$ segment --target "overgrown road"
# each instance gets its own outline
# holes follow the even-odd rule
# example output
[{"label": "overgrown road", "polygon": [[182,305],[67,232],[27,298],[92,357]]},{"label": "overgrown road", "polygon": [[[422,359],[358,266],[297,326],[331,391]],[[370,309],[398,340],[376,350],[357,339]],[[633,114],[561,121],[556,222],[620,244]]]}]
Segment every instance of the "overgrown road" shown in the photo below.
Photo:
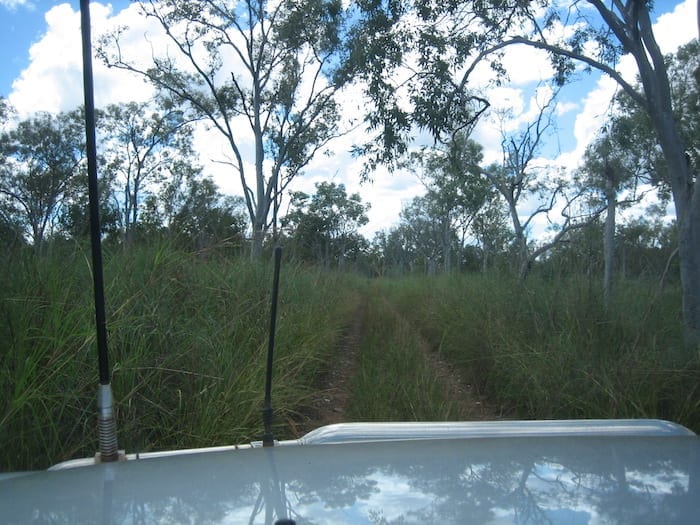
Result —
[{"label": "overgrown road", "polygon": [[408,420],[419,421],[472,420],[499,419],[499,414],[489,406],[455,365],[447,360],[400,312],[387,296],[375,287],[369,286],[362,296],[357,299],[357,305],[350,321],[343,331],[331,353],[331,358],[305,413],[305,418],[294,430],[298,435],[320,426],[339,422]]}]

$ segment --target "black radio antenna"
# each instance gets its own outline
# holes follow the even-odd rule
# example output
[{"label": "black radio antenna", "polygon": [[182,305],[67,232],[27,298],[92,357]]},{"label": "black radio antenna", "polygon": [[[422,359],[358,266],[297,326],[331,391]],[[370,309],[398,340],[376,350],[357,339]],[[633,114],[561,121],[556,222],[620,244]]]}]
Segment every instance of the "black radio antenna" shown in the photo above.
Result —
[{"label": "black radio antenna", "polygon": [[273,411],[271,401],[272,375],[274,346],[275,337],[280,270],[282,250],[280,246],[276,246],[274,250],[274,272],[272,293],[270,315],[270,324],[268,350],[266,372],[265,395],[263,413],[264,432],[263,439],[263,446],[266,447],[274,446],[274,439],[272,433],[272,421]]},{"label": "black radio antenna", "polygon": [[99,195],[98,190],[95,118],[89,0],[80,0],[84,91],[85,109],[86,150],[88,173],[89,207],[92,258],[93,268],[94,301],[99,373],[98,404],[99,460],[103,462],[116,461],[119,456],[117,444],[116,425],[113,403],[108,355],[101,238],[99,211]]}]

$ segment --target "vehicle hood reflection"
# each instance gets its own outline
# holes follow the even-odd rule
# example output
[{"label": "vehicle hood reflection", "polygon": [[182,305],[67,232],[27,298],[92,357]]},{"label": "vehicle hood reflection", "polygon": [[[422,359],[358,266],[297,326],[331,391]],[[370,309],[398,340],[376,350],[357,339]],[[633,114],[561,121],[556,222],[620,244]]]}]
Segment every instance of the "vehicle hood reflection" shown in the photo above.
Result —
[{"label": "vehicle hood reflection", "polygon": [[700,441],[695,435],[664,437],[544,437],[430,440],[289,446],[200,453],[49,472],[34,473],[0,482],[0,523],[50,522],[55,523],[272,523],[281,518],[295,519],[296,523],[545,523],[695,523],[700,498]]}]

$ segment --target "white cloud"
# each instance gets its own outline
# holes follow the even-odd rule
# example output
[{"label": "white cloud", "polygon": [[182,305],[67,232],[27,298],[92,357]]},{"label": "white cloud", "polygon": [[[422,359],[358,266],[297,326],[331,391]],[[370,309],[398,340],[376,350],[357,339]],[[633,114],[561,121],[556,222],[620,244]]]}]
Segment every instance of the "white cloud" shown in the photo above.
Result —
[{"label": "white cloud", "polygon": [[486,94],[490,102],[492,111],[497,112],[509,111],[514,114],[518,114],[525,110],[525,98],[524,91],[521,87],[503,86],[499,86],[486,90]]},{"label": "white cloud", "polygon": [[82,99],[81,55],[80,32],[80,19],[68,4],[62,4],[54,7],[45,14],[47,32],[40,40],[32,45],[29,51],[30,64],[13,83],[13,89],[8,98],[22,117],[37,110],[55,112],[77,107]]},{"label": "white cloud", "polygon": [[587,145],[593,140],[607,118],[610,114],[611,105],[611,101],[618,88],[617,83],[608,76],[602,76],[597,83],[595,88],[586,95],[582,102],[581,110],[576,117],[574,128],[574,134],[576,141],[575,155],[580,159]]},{"label": "white cloud", "polygon": [[578,103],[569,101],[560,101],[557,103],[556,112],[557,116],[561,116],[576,110],[581,106]]},{"label": "white cloud", "polygon": [[24,6],[32,9],[34,8],[34,4],[28,0],[0,0],[0,6],[4,7],[10,10],[13,10],[21,6]]},{"label": "white cloud", "polygon": [[358,190],[364,201],[372,203],[372,207],[369,213],[370,223],[361,230],[370,239],[376,231],[389,228],[393,225],[398,224],[401,207],[417,196],[425,193],[425,189],[415,175],[405,171],[401,171],[392,174],[383,172],[377,174],[374,184],[363,186]]},{"label": "white cloud", "polygon": [[[675,51],[678,47],[687,43],[692,39],[698,37],[698,13],[697,0],[687,0],[677,5],[671,12],[660,15],[654,27],[654,32],[662,52],[666,54]],[[659,2],[656,6],[661,7]]]},{"label": "white cloud", "polygon": [[502,62],[508,73],[510,84],[519,85],[523,85],[540,82],[553,77],[554,71],[548,58],[545,52],[525,46],[512,46],[505,55]]},{"label": "white cloud", "polygon": [[[35,111],[57,112],[71,110],[83,104],[82,56],[80,18],[80,13],[65,2],[52,8],[45,14],[47,29],[38,41],[32,45],[29,51],[30,64],[12,84],[12,90],[8,98],[22,118]],[[97,59],[93,59],[93,71],[96,107],[102,107],[116,102],[148,100],[153,90],[140,79],[123,71],[108,68]],[[132,35],[140,36],[125,39],[124,46],[125,52],[144,49],[143,35],[148,28],[146,21],[136,12],[136,7],[132,6],[113,17],[111,6],[91,2],[90,10],[94,51],[97,36],[125,23],[133,27]]]}]

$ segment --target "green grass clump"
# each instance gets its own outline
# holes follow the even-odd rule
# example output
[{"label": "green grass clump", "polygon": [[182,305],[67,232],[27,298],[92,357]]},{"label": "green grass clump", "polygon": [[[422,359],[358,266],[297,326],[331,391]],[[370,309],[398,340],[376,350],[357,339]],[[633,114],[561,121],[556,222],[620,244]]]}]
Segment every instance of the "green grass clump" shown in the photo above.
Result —
[{"label": "green grass clump", "polygon": [[613,304],[606,309],[597,288],[589,280],[572,278],[555,282],[534,278],[523,284],[507,277],[491,275],[470,275],[388,282],[386,288],[388,296],[432,344],[457,365],[490,400],[500,406],[500,412],[520,418],[610,418],[643,417],[670,419],[700,432],[700,355],[682,344],[678,289],[659,292],[656,287],[637,282],[620,282]]},{"label": "green grass clump", "polygon": [[[454,385],[445,383],[443,361],[447,361],[475,391],[474,399],[485,399],[493,417],[529,418],[660,418],[676,421],[700,433],[700,353],[683,345],[679,290],[637,280],[619,282],[612,304],[605,308],[596,281],[573,277],[550,280],[534,275],[524,284],[504,275],[463,275],[377,280],[367,285],[356,278],[284,262],[282,270],[273,388],[276,438],[293,437],[297,424],[312,412],[323,377],[333,377],[333,352],[349,350],[340,344],[345,327],[361,322],[356,361],[348,372],[351,391],[344,411],[350,420],[377,421],[455,420],[469,417],[470,400],[454,400]],[[261,438],[272,265],[269,257],[253,265],[248,259],[186,253],[167,244],[107,250],[104,257],[110,354],[120,447],[132,452],[240,443]],[[7,271],[0,273],[0,470],[40,469],[69,458],[91,456],[97,448],[96,416],[97,364],[92,283],[88,253],[79,246],[58,245],[41,256],[27,250],[0,255]]]},{"label": "green grass clump", "polygon": [[[255,265],[246,259],[204,258],[163,245],[107,252],[104,257],[110,356],[119,434],[119,446],[131,452],[245,442],[262,436],[262,410],[272,277],[271,260]],[[40,258],[29,252],[6,262],[13,270],[4,274],[0,304],[0,337],[4,344],[0,359],[0,470],[41,468],[72,457],[91,456],[97,448],[95,424],[97,373],[92,284],[88,255],[79,249],[67,249]],[[344,277],[284,264],[282,271],[273,392],[278,437],[285,437],[288,422],[301,407],[326,356],[354,308],[344,291],[349,285]]]}]

